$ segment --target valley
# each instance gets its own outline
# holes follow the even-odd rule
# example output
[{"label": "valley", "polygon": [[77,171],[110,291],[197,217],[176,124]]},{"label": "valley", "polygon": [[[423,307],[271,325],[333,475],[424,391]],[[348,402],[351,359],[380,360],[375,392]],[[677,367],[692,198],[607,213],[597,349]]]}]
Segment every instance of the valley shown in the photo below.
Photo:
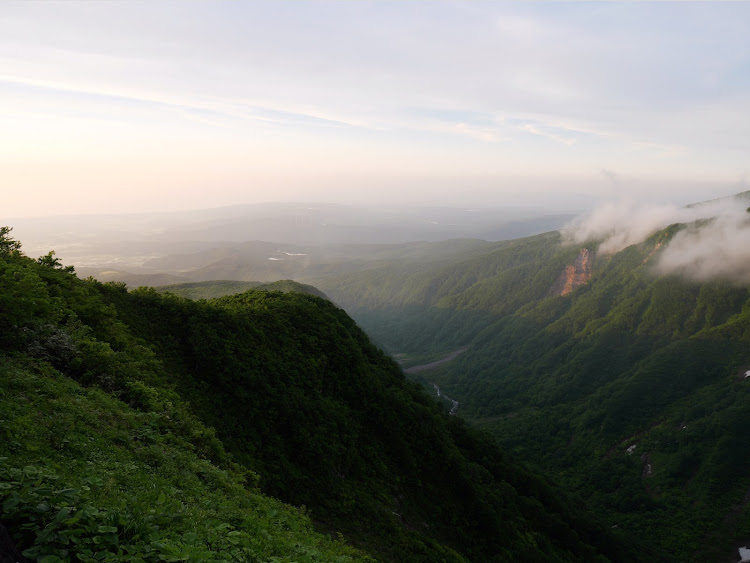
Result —
[{"label": "valley", "polygon": [[347,314],[322,296],[297,291],[305,287],[292,281],[211,299],[193,300],[143,287],[129,292],[124,285],[82,280],[50,254],[35,260],[24,255],[6,227],[0,233],[0,411],[4,438],[0,445],[0,521],[25,557],[44,562],[84,559],[163,561],[221,560],[232,561],[505,561],[516,558],[564,561],[636,560],[637,547],[588,513],[581,500],[562,491],[500,450],[491,438],[446,411],[418,385],[407,380],[396,363],[375,346]]},{"label": "valley", "polygon": [[[453,352],[442,358],[426,364],[414,365],[403,370],[405,374],[412,375],[430,371],[449,362],[469,348],[463,348]],[[447,396],[442,392],[437,384],[427,381],[427,385],[432,386],[439,402],[446,402],[450,405],[448,415],[454,415],[458,412],[459,402]],[[402,354],[396,354],[396,357],[404,355]],[[424,381],[424,375],[419,379]]]},{"label": "valley", "polygon": [[735,540],[747,535],[750,518],[743,500],[748,482],[748,391],[743,372],[750,355],[748,284],[724,279],[696,281],[680,276],[659,275],[653,267],[674,237],[692,227],[679,225],[655,232],[648,239],[614,253],[596,253],[596,246],[565,246],[551,234],[510,241],[488,254],[426,271],[412,271],[408,265],[390,264],[388,284],[378,284],[379,272],[365,272],[319,283],[331,298],[343,304],[372,337],[388,350],[424,357],[452,349],[466,350],[449,362],[432,364],[427,380],[461,404],[461,415],[492,434],[505,449],[589,500],[590,507],[616,527],[643,538],[666,554],[685,560],[719,560],[732,551]]},{"label": "valley", "polygon": [[[564,230],[496,242],[468,239],[386,245],[344,245],[321,247],[252,242],[213,256],[192,255],[193,275],[208,266],[228,278],[129,290],[123,285],[86,281],[132,337],[147,342],[173,389],[202,424],[212,429],[234,461],[261,477],[262,491],[285,502],[309,507],[324,529],[342,530],[358,547],[385,559],[446,557],[502,560],[521,547],[501,542],[492,534],[480,541],[463,527],[451,531],[445,520],[428,520],[427,514],[446,514],[469,522],[480,509],[485,531],[509,524],[490,505],[479,508],[445,492],[458,479],[471,489],[511,503],[499,484],[506,481],[524,489],[537,477],[507,477],[528,467],[575,506],[585,508],[604,527],[632,546],[633,552],[619,547],[613,560],[642,559],[716,560],[725,557],[750,534],[750,513],[747,502],[750,437],[750,391],[745,374],[750,361],[750,291],[747,284],[725,279],[698,280],[658,271],[675,240],[714,223],[673,224],[615,252],[602,251],[603,239],[571,243]],[[247,281],[255,254],[270,263],[326,257],[289,273],[298,281]],[[482,479],[436,470],[435,462],[471,452]],[[396,534],[400,551],[390,551],[382,542],[382,533]],[[397,358],[401,367],[368,343],[357,322],[377,346]],[[578,517],[578,508],[565,508],[565,519]],[[418,555],[413,551],[421,540],[431,545]],[[427,502],[424,490],[442,491]],[[38,262],[59,267],[53,256]],[[269,250],[285,259],[267,261]],[[546,539],[532,549],[546,551]],[[420,450],[430,443],[440,452]],[[746,193],[733,199],[743,206]],[[453,451],[452,440],[465,444]]]},{"label": "valley", "polygon": [[630,1],[492,1],[67,0],[0,4],[0,563],[750,563],[750,2]]},{"label": "valley", "polygon": [[443,357],[427,364],[417,365],[409,367],[404,369],[404,373],[410,374],[414,374],[426,371],[432,370],[454,359],[469,348],[465,347],[450,353]]}]

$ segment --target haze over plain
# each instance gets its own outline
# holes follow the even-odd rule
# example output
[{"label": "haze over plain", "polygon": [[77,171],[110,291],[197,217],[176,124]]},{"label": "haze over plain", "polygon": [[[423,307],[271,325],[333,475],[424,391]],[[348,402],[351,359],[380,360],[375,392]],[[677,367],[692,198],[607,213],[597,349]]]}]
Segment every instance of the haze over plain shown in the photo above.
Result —
[{"label": "haze over plain", "polygon": [[750,132],[750,7],[747,3],[387,2],[149,2],[4,3],[0,8],[0,158],[3,199],[0,224],[19,216],[172,211],[271,201],[318,201],[361,204],[460,205],[543,205],[563,211],[579,210],[618,197],[683,204],[746,190]]}]

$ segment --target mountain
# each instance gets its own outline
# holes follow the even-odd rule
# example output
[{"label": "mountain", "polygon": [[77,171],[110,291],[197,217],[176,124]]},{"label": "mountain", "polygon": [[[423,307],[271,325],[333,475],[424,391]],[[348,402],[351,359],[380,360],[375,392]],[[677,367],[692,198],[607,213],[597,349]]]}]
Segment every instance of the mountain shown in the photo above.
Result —
[{"label": "mountain", "polygon": [[156,286],[156,291],[160,293],[170,293],[191,299],[208,299],[241,293],[249,289],[264,291],[274,291],[304,293],[328,299],[325,294],[313,286],[290,280],[281,280],[268,283],[220,280],[215,281],[184,283]]},{"label": "mountain", "polygon": [[[710,206],[684,212],[691,220],[659,229],[635,243],[613,249],[615,238],[630,240],[607,223],[611,238],[572,243],[556,232],[495,244],[486,254],[419,271],[404,262],[324,280],[319,287],[354,317],[376,342],[398,357],[404,367],[419,365],[414,377],[457,402],[457,413],[491,433],[505,449],[533,467],[547,471],[567,489],[585,496],[592,511],[606,519],[612,527],[638,537],[669,560],[729,560],[733,549],[750,541],[750,367],[750,292],[747,200],[743,195],[717,204],[731,210],[718,212]],[[623,222],[636,225],[640,217],[626,217]]]},{"label": "mountain", "polygon": [[372,561],[371,557],[315,530],[310,515],[259,492],[257,475],[232,460],[212,429],[205,426],[169,386],[168,375],[145,343],[136,339],[102,298],[107,289],[95,282],[83,282],[49,255],[36,262],[21,255],[16,242],[7,238],[7,229],[0,229],[0,484],[0,555],[18,560],[15,544],[30,561],[261,561]]},{"label": "mountain", "polygon": [[0,230],[0,397],[0,521],[26,556],[38,561],[81,560],[175,561],[228,560],[346,561],[353,560],[440,561],[575,561],[636,560],[649,551],[590,517],[581,501],[564,493],[501,451],[488,436],[449,414],[416,384],[408,382],[395,362],[372,345],[352,319],[328,300],[304,293],[253,290],[219,299],[194,301],[144,288],[128,292],[124,286],[79,279],[51,253],[35,261],[23,255],[5,227]]}]

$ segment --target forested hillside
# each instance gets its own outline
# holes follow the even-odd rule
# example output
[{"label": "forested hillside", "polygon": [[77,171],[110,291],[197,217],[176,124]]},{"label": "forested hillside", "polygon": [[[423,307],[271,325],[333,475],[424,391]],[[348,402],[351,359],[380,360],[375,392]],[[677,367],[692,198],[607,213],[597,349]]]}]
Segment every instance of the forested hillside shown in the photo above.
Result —
[{"label": "forested hillside", "polygon": [[[464,348],[454,359],[416,376],[459,402],[458,413],[491,432],[502,446],[534,466],[550,471],[566,488],[586,496],[592,509],[615,527],[641,538],[672,560],[716,560],[728,557],[733,545],[744,545],[750,538],[750,377],[750,295],[747,283],[733,279],[690,280],[689,275],[664,274],[653,267],[678,233],[699,235],[711,221],[687,225],[674,225],[615,253],[596,252],[600,242],[564,246],[559,232],[503,243],[483,256],[416,273],[406,264],[392,264],[383,278],[378,271],[347,275],[323,284],[322,290],[348,310],[374,338],[407,365],[423,364]],[[726,236],[723,245],[736,244]]]},{"label": "forested hillside", "polygon": [[191,282],[156,286],[156,291],[160,293],[171,293],[175,295],[195,300],[202,299],[207,299],[240,293],[252,289],[264,291],[275,291],[305,293],[319,296],[327,300],[327,296],[315,287],[290,280],[281,280],[269,283],[245,281],[216,280],[218,281]]},{"label": "forested hillside", "polygon": [[[128,293],[124,286],[79,280],[70,268],[63,268],[52,254],[32,261],[4,227],[0,232],[0,414],[0,520],[28,559],[44,561],[326,561],[374,558],[401,561],[523,560],[575,561],[634,560],[647,553],[590,517],[580,501],[567,496],[499,450],[489,438],[446,413],[417,386],[406,381],[398,366],[374,346],[346,314],[328,301],[307,294],[254,291],[210,301],[194,301],[145,289]],[[339,532],[361,552],[329,538]]]}]

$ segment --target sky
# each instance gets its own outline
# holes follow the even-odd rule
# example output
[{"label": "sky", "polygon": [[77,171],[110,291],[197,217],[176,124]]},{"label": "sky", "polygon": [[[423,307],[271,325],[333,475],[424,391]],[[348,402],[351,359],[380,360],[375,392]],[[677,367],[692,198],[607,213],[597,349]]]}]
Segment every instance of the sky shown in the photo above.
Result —
[{"label": "sky", "polygon": [[673,2],[291,1],[63,1],[0,2],[0,217],[179,210],[271,201],[461,205],[545,204],[564,209],[621,197],[684,204],[750,189],[750,2]]}]

